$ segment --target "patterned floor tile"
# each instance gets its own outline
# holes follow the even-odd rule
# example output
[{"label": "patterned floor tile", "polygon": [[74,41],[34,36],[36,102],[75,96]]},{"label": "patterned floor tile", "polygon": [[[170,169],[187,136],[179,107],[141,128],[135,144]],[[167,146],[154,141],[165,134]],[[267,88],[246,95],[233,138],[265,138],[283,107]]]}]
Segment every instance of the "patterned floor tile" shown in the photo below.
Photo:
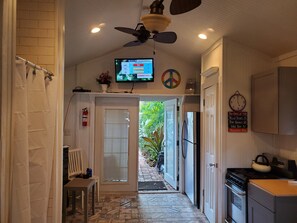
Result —
[{"label": "patterned floor tile", "polygon": [[[208,223],[207,218],[195,207],[191,203],[185,195],[178,193],[141,193],[132,195],[122,194],[101,194],[98,202],[95,203],[95,215],[91,216],[91,210],[89,210],[89,223]],[[143,157],[140,156],[139,164],[139,181],[148,181],[163,180],[163,176],[154,168],[150,168],[145,161]],[[68,215],[66,219],[67,223],[83,223],[83,212],[80,206],[81,201],[78,200],[77,213],[74,217],[70,213],[71,207],[68,208]],[[172,187],[165,182],[168,191],[175,191]]]},{"label": "patterned floor tile", "polygon": [[[170,194],[167,193],[163,194],[140,194],[131,196],[123,195],[115,195],[109,194],[100,196],[100,202],[96,204],[96,214],[89,217],[89,223],[159,223],[157,222],[164,223],[208,223],[206,218],[197,208],[192,205],[186,196],[178,193]],[[67,223],[79,223],[83,222],[83,212],[79,207],[74,218],[69,211],[69,215],[66,220]],[[91,211],[89,209],[89,215],[91,215]],[[70,206],[69,210],[71,210]]]}]

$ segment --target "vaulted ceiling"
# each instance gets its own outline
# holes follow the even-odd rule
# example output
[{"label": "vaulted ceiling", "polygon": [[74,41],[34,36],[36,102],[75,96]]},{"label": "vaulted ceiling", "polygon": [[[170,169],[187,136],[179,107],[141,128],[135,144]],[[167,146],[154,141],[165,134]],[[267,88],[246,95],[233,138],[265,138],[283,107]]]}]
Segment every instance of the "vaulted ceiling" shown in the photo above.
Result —
[{"label": "vaulted ceiling", "polygon": [[[164,0],[165,7],[164,14],[171,18],[171,22],[166,31],[173,31],[177,33],[177,41],[173,44],[168,44],[156,43],[155,48],[165,51],[183,59],[193,64],[199,64],[201,54],[216,41],[224,36],[274,57],[297,49],[297,0],[202,0],[202,4],[197,8],[189,12],[178,15],[170,15],[169,10],[170,0]],[[154,0],[66,0],[66,24],[65,28],[66,66],[71,66],[106,54],[121,48],[125,43],[135,40],[134,36],[115,30],[114,27],[118,26],[134,28],[140,20],[141,15],[148,14],[148,7]],[[98,34],[90,34],[91,27],[102,23],[106,24]],[[202,40],[196,36],[200,33],[204,33],[208,35],[208,39]],[[153,45],[153,40],[148,40],[145,44],[149,44]]]}]

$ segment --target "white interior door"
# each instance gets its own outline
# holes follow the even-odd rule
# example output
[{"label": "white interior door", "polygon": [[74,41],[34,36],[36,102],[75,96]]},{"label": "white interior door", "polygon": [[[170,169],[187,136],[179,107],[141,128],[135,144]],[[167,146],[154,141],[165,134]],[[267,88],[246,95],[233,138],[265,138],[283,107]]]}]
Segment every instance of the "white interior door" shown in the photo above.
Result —
[{"label": "white interior door", "polygon": [[174,100],[169,100],[164,102],[164,137],[165,135],[164,144],[164,179],[175,189],[177,189],[177,178],[178,168],[177,170],[178,165],[177,164],[178,158],[177,150],[178,152],[177,143],[177,99],[172,99]]},{"label": "white interior door", "polygon": [[205,102],[203,115],[204,119],[204,130],[203,128],[204,133],[205,165],[205,183],[204,187],[205,193],[205,205],[204,203],[205,210],[205,214],[210,222],[211,223],[215,223],[216,217],[216,190],[217,186],[216,177],[217,168],[216,159],[216,85],[214,85],[204,90],[204,94]]}]

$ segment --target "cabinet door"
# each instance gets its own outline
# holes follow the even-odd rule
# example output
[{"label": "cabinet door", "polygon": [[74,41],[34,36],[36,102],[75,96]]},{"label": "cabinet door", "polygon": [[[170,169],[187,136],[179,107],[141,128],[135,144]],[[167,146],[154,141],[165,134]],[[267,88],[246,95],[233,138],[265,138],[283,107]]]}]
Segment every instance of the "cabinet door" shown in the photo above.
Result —
[{"label": "cabinet door", "polygon": [[297,133],[297,77],[297,68],[293,67],[281,67],[278,69],[279,75],[279,134],[286,135],[296,135]]},{"label": "cabinet door", "polygon": [[268,73],[254,75],[252,77],[252,130],[256,132],[268,133],[273,134],[278,134],[278,77],[277,72],[272,72]]},{"label": "cabinet door", "polygon": [[275,217],[274,213],[269,210],[258,203],[254,200],[249,197],[248,198],[248,223],[274,223],[275,221]]}]

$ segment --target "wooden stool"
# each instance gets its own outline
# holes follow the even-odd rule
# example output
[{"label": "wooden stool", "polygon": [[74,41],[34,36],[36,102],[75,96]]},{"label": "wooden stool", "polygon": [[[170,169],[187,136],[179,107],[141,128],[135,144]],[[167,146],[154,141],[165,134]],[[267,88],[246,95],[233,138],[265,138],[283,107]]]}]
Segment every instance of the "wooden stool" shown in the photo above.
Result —
[{"label": "wooden stool", "polygon": [[66,222],[66,206],[68,194],[68,191],[73,193],[72,194],[72,214],[76,213],[75,201],[76,193],[77,192],[84,195],[84,222],[87,223],[88,221],[88,193],[91,187],[92,189],[92,213],[94,216],[95,212],[95,198],[94,200],[95,195],[94,188],[95,190],[95,185],[96,181],[93,179],[91,179],[75,178],[64,186],[63,199],[63,216],[62,223]]}]

